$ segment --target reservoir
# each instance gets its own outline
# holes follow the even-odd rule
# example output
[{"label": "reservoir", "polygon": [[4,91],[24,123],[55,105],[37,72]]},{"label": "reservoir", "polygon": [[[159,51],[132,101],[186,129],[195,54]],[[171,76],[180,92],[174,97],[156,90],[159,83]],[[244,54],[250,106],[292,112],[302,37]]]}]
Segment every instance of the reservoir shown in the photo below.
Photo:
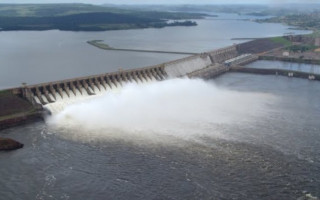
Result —
[{"label": "reservoir", "polygon": [[0,89],[19,86],[24,82],[28,84],[33,84],[64,79],[116,71],[120,69],[128,69],[154,65],[184,57],[184,55],[109,51],[104,51],[87,44],[87,41],[94,40],[102,40],[112,47],[121,48],[155,50],[170,51],[193,52],[203,52],[231,45],[237,43],[243,42],[246,40],[232,40],[232,38],[247,38],[268,37],[282,35],[289,32],[293,32],[297,34],[309,33],[309,31],[289,30],[290,27],[284,25],[271,23],[257,23],[252,21],[253,16],[241,16],[230,14],[219,14],[218,18],[213,17],[200,20],[196,20],[199,26],[191,27],[168,27],[160,29],[149,28],[151,29],[126,30],[99,32],[71,32],[54,30],[48,31],[18,31],[0,32]]}]

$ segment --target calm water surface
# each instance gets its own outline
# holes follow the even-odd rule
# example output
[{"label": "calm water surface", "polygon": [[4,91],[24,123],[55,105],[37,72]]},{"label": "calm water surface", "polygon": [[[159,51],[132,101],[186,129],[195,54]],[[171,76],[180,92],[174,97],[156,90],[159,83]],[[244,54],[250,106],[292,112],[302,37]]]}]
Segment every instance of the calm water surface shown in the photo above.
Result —
[{"label": "calm water surface", "polygon": [[[1,166],[0,171],[0,195],[2,199],[117,199],[303,199],[307,197],[320,197],[320,126],[319,122],[320,114],[320,82],[276,76],[267,76],[236,73],[229,73],[211,81],[220,87],[229,90],[241,92],[263,93],[275,96],[278,100],[265,105],[267,114],[247,123],[234,122],[229,124],[203,125],[199,126],[199,134],[196,140],[181,140],[172,138],[175,145],[156,144],[150,145],[140,144],[136,141],[120,140],[81,141],[64,139],[59,132],[49,131],[45,123],[41,122],[1,131],[0,137],[9,136],[26,144],[24,148],[16,151],[0,153]],[[217,131],[222,135],[227,137],[217,137]],[[206,133],[205,137],[200,133]]]},{"label": "calm water surface", "polygon": [[[197,20],[198,26],[194,27],[169,27],[158,29],[121,30],[117,31],[95,32],[70,32],[53,30],[49,31],[18,31],[0,32],[0,89],[20,86],[22,82],[32,84],[82,76],[97,74],[115,71],[121,68],[126,69],[134,68],[153,65],[180,58],[186,56],[182,55],[131,52],[105,51],[101,50],[87,44],[86,41],[99,39],[103,40],[112,47],[140,49],[155,50],[161,50],[191,52],[203,52],[245,41],[230,40],[234,38],[268,37],[271,36],[282,35],[293,30],[288,30],[289,27],[280,24],[268,23],[257,23],[238,19],[253,19],[252,17],[246,16],[240,16],[229,14],[219,14],[219,18],[209,18],[201,20]],[[294,30],[295,34],[309,33],[307,31],[298,31]]]}]

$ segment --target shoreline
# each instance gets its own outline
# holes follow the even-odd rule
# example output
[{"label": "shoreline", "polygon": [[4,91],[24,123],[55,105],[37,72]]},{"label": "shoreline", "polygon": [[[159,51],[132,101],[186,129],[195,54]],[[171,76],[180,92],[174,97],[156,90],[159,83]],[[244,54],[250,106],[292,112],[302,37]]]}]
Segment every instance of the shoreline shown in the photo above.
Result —
[{"label": "shoreline", "polygon": [[0,120],[0,131],[6,129],[13,127],[15,127],[26,124],[39,121],[42,121],[43,119],[42,111],[38,111],[28,114],[23,114],[14,116],[10,118],[11,117],[4,119]]}]

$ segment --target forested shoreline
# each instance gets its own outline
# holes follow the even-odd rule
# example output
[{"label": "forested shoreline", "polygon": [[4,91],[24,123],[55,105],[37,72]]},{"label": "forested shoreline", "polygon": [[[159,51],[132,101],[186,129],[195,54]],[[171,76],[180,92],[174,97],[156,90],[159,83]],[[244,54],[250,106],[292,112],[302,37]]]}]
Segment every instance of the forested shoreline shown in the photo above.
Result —
[{"label": "forested shoreline", "polygon": [[99,6],[86,5],[80,4],[64,4],[42,5],[12,5],[0,4],[0,30],[4,31],[17,30],[50,30],[55,29],[73,31],[101,31],[127,29],[150,28],[160,28],[168,26],[197,26],[196,22],[189,20],[192,19],[200,19],[204,17],[204,14],[190,13],[147,11],[149,12],[130,10],[124,10]]}]

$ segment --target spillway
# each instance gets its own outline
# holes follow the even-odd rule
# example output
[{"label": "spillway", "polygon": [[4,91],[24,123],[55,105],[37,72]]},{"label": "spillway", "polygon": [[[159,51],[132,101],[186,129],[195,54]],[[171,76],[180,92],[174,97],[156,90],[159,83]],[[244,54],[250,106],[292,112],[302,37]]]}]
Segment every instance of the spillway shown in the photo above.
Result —
[{"label": "spillway", "polygon": [[232,46],[208,52],[199,54],[153,66],[136,69],[126,70],[120,70],[116,72],[65,80],[28,86],[21,88],[23,97],[28,100],[34,105],[40,106],[48,109],[52,113],[56,113],[62,110],[67,105],[82,101],[103,95],[109,92],[116,92],[129,83],[144,84],[150,82],[182,77],[195,77],[208,78],[216,76],[229,70],[230,66],[223,62],[232,59],[237,58],[238,54],[236,46]]},{"label": "spillway", "polygon": [[61,82],[47,84],[43,84],[40,86],[32,88],[31,91],[33,97],[33,101],[37,104],[41,104],[43,107],[48,109],[52,114],[57,113],[62,110],[66,106],[74,103],[83,101],[94,98],[100,96],[109,92],[116,92],[120,90],[125,85],[129,83],[144,84],[149,82],[165,80],[167,76],[165,72],[159,68],[154,68],[148,70],[148,69],[126,72],[121,72],[102,75],[83,78],[77,79],[72,79]]}]

